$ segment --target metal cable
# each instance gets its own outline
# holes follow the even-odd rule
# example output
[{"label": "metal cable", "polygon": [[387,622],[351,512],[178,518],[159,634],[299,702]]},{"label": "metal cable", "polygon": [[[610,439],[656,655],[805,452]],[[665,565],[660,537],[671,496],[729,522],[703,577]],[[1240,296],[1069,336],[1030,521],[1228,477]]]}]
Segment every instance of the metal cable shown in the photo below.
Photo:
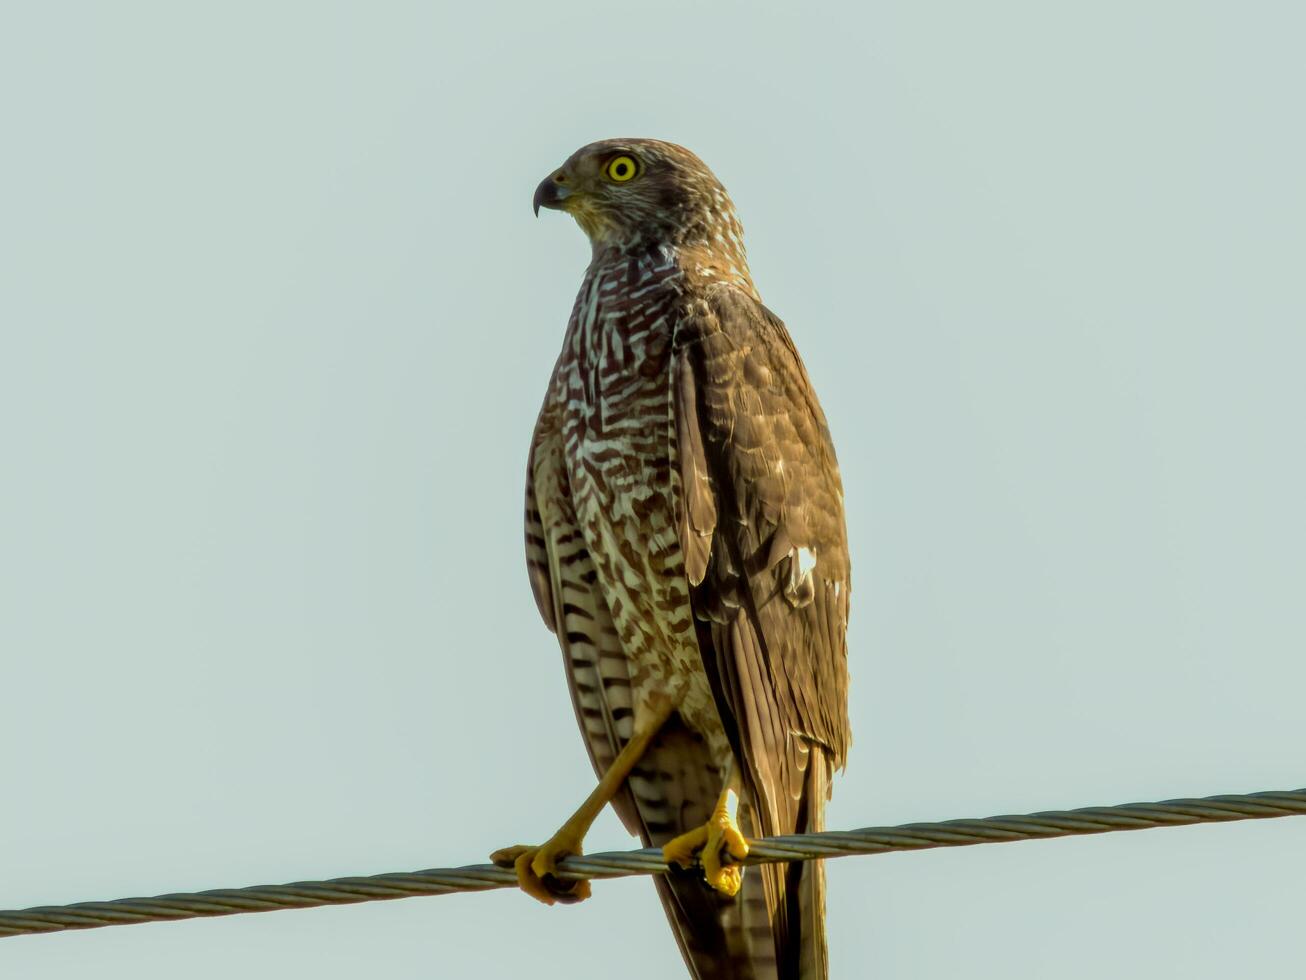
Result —
[{"label": "metal cable", "polygon": [[[1306,789],[1219,796],[950,821],[776,837],[753,841],[745,865],[991,843],[1240,820],[1306,815]],[[513,872],[490,864],[464,867],[292,883],[31,908],[0,913],[0,937],[140,923],[343,904],[512,887],[517,883]],[[623,852],[610,852],[568,858],[559,864],[559,878],[610,878],[667,872],[658,848]]]}]

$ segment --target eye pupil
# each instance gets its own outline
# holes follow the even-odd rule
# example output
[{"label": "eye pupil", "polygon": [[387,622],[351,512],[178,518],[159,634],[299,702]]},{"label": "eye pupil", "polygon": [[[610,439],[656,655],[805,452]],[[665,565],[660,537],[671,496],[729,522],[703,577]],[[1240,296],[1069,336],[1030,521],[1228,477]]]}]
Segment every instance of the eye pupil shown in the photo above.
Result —
[{"label": "eye pupil", "polygon": [[607,164],[607,173],[610,179],[619,182],[625,182],[632,179],[636,176],[637,167],[635,162],[630,156],[617,156]]}]

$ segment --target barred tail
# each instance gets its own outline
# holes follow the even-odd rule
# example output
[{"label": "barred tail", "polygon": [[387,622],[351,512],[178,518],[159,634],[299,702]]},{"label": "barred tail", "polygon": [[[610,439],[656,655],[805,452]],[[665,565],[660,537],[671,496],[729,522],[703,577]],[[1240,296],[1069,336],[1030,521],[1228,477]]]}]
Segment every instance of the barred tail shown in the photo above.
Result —
[{"label": "barred tail", "polygon": [[[695,980],[828,980],[828,965],[825,932],[825,883],[823,863],[817,860],[747,867],[740,892],[731,899],[707,887],[698,868],[655,877],[657,889],[690,975]],[[678,834],[705,822],[720,785],[720,775],[710,761],[705,744],[673,716],[631,775],[628,786],[631,802],[638,806],[641,836],[648,845],[660,846]],[[794,833],[806,833],[824,830],[824,811],[829,789],[830,767],[820,747],[812,746],[803,781]],[[738,820],[748,837],[765,836],[758,814],[747,800],[740,800]]]}]

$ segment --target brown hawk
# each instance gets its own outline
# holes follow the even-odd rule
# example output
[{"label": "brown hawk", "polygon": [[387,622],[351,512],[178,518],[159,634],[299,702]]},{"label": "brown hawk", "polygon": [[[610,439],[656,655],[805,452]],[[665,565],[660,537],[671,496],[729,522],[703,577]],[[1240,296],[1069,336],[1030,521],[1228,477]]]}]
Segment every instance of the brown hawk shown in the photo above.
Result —
[{"label": "brown hawk", "polygon": [[615,138],[581,148],[538,186],[533,205],[570,212],[591,240],[592,253],[532,439],[525,504],[527,567],[541,615],[559,639],[576,715],[600,781],[593,794],[545,845],[496,851],[495,861],[515,866],[523,890],[545,902],[578,901],[589,894],[589,884],[564,882],[551,874],[559,857],[581,853],[583,836],[608,801],[629,829],[676,864],[702,867],[657,878],[657,889],[690,972],[696,979],[826,977],[823,871],[818,861],[740,869],[749,837],[821,830],[833,770],[842,767],[848,748],[846,635],[850,578],[841,482],[827,423],[784,324],[762,304],[748,271],[740,224],[724,187],[695,155],[673,143]]}]

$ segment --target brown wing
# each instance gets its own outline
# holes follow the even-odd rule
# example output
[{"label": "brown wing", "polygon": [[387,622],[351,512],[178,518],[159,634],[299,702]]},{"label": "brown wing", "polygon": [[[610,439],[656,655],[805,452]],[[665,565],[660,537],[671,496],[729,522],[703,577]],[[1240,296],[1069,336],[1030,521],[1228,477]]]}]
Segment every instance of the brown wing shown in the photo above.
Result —
[{"label": "brown wing", "polygon": [[[849,745],[846,629],[849,605],[850,573],[840,476],[827,424],[800,359],[782,322],[754,299],[731,287],[718,286],[677,330],[673,384],[681,492],[680,531],[704,664],[745,780],[745,797],[752,803],[756,835],[820,830],[831,769],[843,766]],[[783,976],[789,961],[796,975],[822,975],[807,957],[824,958],[821,872],[794,867],[764,872]]]}]

